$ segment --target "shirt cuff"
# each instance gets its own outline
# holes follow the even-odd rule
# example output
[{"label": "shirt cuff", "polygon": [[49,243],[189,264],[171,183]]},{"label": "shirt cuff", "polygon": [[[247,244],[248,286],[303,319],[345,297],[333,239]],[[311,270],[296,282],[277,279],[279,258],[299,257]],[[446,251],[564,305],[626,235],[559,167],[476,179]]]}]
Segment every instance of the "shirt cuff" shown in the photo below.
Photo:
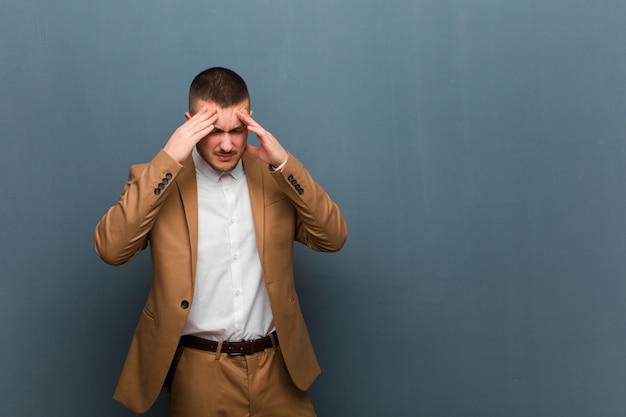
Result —
[{"label": "shirt cuff", "polygon": [[283,168],[286,163],[287,163],[288,157],[288,155],[284,162],[277,167],[275,167],[272,165],[270,165],[271,169],[274,171],[278,171]]}]

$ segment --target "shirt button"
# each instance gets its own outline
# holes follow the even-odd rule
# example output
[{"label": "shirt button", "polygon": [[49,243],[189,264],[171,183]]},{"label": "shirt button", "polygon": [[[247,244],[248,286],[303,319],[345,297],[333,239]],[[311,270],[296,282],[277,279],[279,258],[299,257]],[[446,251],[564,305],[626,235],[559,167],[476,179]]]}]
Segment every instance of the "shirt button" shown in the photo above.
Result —
[{"label": "shirt button", "polygon": [[235,224],[236,220],[233,218],[230,219],[230,224]]}]

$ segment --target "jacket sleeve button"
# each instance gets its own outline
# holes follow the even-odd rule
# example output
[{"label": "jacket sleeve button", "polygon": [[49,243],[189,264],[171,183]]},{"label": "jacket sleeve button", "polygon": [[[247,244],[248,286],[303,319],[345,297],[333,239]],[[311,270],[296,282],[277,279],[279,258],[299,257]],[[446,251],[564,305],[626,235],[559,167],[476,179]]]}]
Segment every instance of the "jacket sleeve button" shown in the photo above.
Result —
[{"label": "jacket sleeve button", "polygon": [[187,309],[189,306],[189,302],[187,300],[183,300],[181,303],[181,308],[183,309]]}]

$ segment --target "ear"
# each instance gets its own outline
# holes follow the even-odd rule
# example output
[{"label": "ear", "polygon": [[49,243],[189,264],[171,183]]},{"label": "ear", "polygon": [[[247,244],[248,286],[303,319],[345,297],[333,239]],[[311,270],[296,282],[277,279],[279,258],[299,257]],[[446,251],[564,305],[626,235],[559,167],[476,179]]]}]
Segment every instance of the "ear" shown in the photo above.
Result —
[{"label": "ear", "polygon": [[185,116],[186,120],[190,120],[191,118],[191,116],[189,112],[185,112]]}]

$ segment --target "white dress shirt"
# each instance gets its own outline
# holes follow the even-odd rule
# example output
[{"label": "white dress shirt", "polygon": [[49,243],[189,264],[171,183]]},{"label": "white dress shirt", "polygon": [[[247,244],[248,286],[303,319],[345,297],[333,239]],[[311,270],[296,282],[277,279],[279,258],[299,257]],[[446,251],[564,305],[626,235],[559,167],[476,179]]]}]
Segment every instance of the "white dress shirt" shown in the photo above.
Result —
[{"label": "white dress shirt", "polygon": [[192,155],[196,169],[198,193],[198,255],[196,271],[194,297],[186,324],[182,335],[191,334],[208,339],[232,341],[255,339],[265,336],[275,330],[269,300],[263,278],[257,246],[248,187],[242,161],[231,172],[221,173],[213,169],[193,148]]}]

